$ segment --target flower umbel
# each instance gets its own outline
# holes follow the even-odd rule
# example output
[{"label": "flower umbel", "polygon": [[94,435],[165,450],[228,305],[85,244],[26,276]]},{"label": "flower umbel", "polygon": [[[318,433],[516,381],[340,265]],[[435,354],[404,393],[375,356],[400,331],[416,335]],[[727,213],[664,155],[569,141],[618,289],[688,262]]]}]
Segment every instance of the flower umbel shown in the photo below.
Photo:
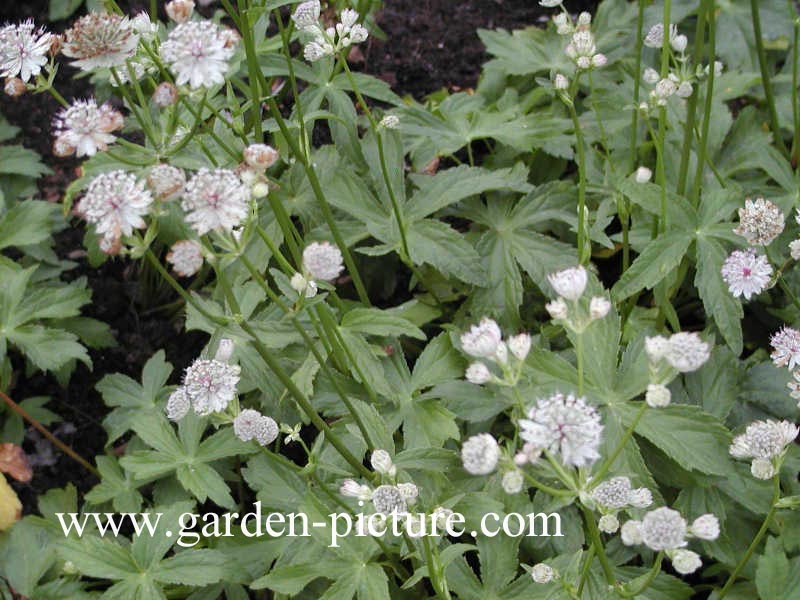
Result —
[{"label": "flower umbel", "polygon": [[197,172],[186,184],[181,207],[188,212],[185,220],[201,235],[213,230],[231,230],[242,223],[248,214],[249,202],[249,193],[247,188],[232,171],[224,169],[210,171],[204,168]]},{"label": "flower umbel", "polygon": [[753,249],[733,252],[724,262],[721,271],[722,277],[734,297],[742,296],[749,301],[753,295],[759,294],[766,289],[773,273],[773,269],[766,257],[757,255]]},{"label": "flower umbel", "polygon": [[64,55],[75,59],[72,65],[85,71],[91,71],[98,68],[121,67],[125,65],[125,61],[133,56],[139,43],[139,36],[134,29],[132,22],[127,17],[115,14],[101,13],[91,13],[76,21],[70,29],[65,32],[65,41],[62,51]]},{"label": "flower umbel", "polygon": [[47,56],[54,36],[41,28],[36,29],[31,19],[17,25],[6,25],[0,29],[0,77],[9,78],[19,77],[23,82],[28,82],[32,76],[38,75],[43,67],[47,62]]},{"label": "flower umbel", "polygon": [[161,46],[161,54],[164,61],[175,76],[177,85],[189,84],[191,88],[209,87],[225,82],[224,76],[229,67],[228,62],[233,55],[238,44],[237,34],[210,21],[188,21],[179,25],[171,31],[167,39]]},{"label": "flower umbel", "polygon": [[94,155],[98,151],[105,151],[117,138],[111,133],[120,129],[124,126],[123,116],[109,104],[98,105],[94,99],[74,100],[71,105],[62,109],[54,120],[54,133],[56,137],[54,144],[62,148],[57,154],[62,157],[75,153],[78,157]]}]

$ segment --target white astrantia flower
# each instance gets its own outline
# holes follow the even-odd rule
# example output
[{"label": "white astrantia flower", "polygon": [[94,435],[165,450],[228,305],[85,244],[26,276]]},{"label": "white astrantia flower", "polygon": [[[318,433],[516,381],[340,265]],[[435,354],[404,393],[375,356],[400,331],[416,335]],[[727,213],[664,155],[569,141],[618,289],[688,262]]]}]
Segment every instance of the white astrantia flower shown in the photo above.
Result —
[{"label": "white astrantia flower", "polygon": [[200,236],[214,230],[225,230],[230,231],[242,223],[248,215],[250,194],[247,188],[233,171],[225,169],[217,169],[212,172],[203,167],[186,184],[181,205],[187,213],[186,220]]},{"label": "white astrantia flower", "polygon": [[525,443],[520,451],[516,453],[513,459],[514,464],[519,467],[525,466],[527,464],[534,464],[540,457],[542,452],[542,448],[538,447],[531,443]]},{"label": "white astrantia flower", "polygon": [[474,362],[470,364],[465,373],[465,377],[469,382],[477,385],[481,385],[491,381],[492,375],[489,369],[484,363],[478,362]]},{"label": "white astrantia flower", "polygon": [[671,46],[675,51],[680,53],[684,52],[687,46],[688,42],[688,38],[682,34],[677,34],[670,42]]},{"label": "white astrantia flower", "polygon": [[388,452],[382,449],[375,449],[371,455],[370,462],[373,470],[378,473],[393,476],[396,474],[396,468]]},{"label": "white astrantia flower", "polygon": [[177,85],[189,84],[192,89],[211,86],[224,83],[230,60],[238,44],[238,39],[235,33],[210,21],[190,21],[180,24],[171,31],[166,41],[161,44],[160,49],[161,56],[171,72],[175,75]]},{"label": "white astrantia flower", "polygon": [[662,336],[645,337],[645,351],[650,361],[656,363],[664,358],[668,353],[670,349],[669,340]]},{"label": "white astrantia flower", "polygon": [[401,494],[408,505],[412,505],[416,503],[419,495],[419,490],[415,483],[409,482],[403,482],[397,484],[397,488],[400,490]]},{"label": "white astrantia flower", "polygon": [[84,71],[90,71],[101,68],[119,67],[124,72],[127,60],[133,57],[139,42],[139,38],[130,19],[126,16],[109,13],[96,13],[92,12],[80,18],[66,31],[62,52],[65,56],[76,59],[70,64]]},{"label": "white astrantia flower", "polygon": [[590,306],[590,315],[591,319],[596,320],[604,318],[609,313],[611,306],[610,301],[604,297],[600,296],[591,297]]},{"label": "white astrantia flower", "polygon": [[728,286],[730,293],[735,297],[743,296],[746,300],[750,300],[753,295],[758,295],[766,289],[772,277],[773,269],[767,258],[762,255],[757,255],[753,249],[733,251],[726,259],[721,269],[721,273],[723,280]]},{"label": "white astrantia flower", "polygon": [[184,189],[186,182],[186,177],[183,170],[168,164],[163,163],[153,166],[150,170],[147,177],[147,183],[157,199],[166,202],[180,197]]},{"label": "white astrantia flower", "polygon": [[617,476],[605,481],[604,481],[592,490],[591,497],[598,505],[607,510],[618,510],[630,505],[631,495],[633,490],[630,479],[624,476]]},{"label": "white astrantia flower", "polygon": [[190,401],[183,388],[182,387],[175,390],[169,397],[166,406],[166,413],[169,420],[178,421],[185,417],[191,407]]},{"label": "white astrantia flower", "polygon": [[528,333],[522,333],[517,335],[508,337],[507,345],[510,352],[517,360],[524,361],[530,352],[532,342],[531,337]]},{"label": "white astrantia flower", "polygon": [[558,295],[570,301],[576,301],[581,297],[587,284],[588,276],[586,269],[582,266],[565,269],[548,275],[547,278],[551,286]]},{"label": "white astrantia flower", "polygon": [[785,216],[782,212],[774,203],[759,196],[755,200],[745,199],[745,207],[737,209],[740,221],[738,226],[733,229],[734,233],[744,237],[749,244],[755,246],[767,246],[783,232],[785,225]]},{"label": "white astrantia flower", "polygon": [[299,4],[295,10],[291,17],[299,31],[304,31],[318,27],[321,12],[321,8],[319,0],[310,0]]},{"label": "white astrantia flower", "polygon": [[[650,28],[644,39],[644,45],[651,48],[661,48],[664,42],[664,30],[663,23],[657,23]],[[674,24],[669,24],[669,43],[671,44],[677,35],[677,26]]]},{"label": "white astrantia flower", "polygon": [[38,75],[48,60],[47,55],[54,39],[53,35],[47,32],[42,28],[36,28],[31,19],[16,25],[7,25],[0,28],[0,77],[9,79],[18,77],[23,82],[27,82],[34,76]]},{"label": "white astrantia flower", "polygon": [[676,370],[683,373],[695,371],[701,367],[710,358],[710,348],[709,344],[703,341],[697,333],[693,332],[680,332],[672,335],[669,339],[669,348],[665,356],[666,361]]},{"label": "white astrantia flower", "polygon": [[789,245],[790,255],[794,261],[800,260],[800,239],[792,241]]},{"label": "white astrantia flower", "polygon": [[194,11],[195,5],[194,0],[172,0],[166,3],[164,7],[167,15],[173,22],[179,24],[187,22],[191,17]]},{"label": "white astrantia flower", "polygon": [[382,127],[386,129],[397,129],[400,124],[400,120],[398,116],[394,115],[385,115],[381,120],[379,124]]},{"label": "white astrantia flower", "polygon": [[235,418],[233,422],[234,432],[239,439],[245,442],[255,440],[259,445],[264,446],[268,445],[277,439],[279,431],[278,426],[272,418],[265,416],[253,409],[244,409]]},{"label": "white astrantia flower", "polygon": [[304,269],[314,279],[324,281],[333,281],[339,276],[344,268],[342,254],[338,247],[326,241],[324,242],[313,242],[304,249],[302,257]]},{"label": "white astrantia flower", "polygon": [[240,367],[212,359],[198,359],[186,369],[183,381],[183,386],[195,412],[200,415],[205,415],[215,412],[223,412],[231,401],[237,396],[237,387],[240,377]]},{"label": "white astrantia flower", "polygon": [[671,402],[671,393],[668,387],[662,384],[649,384],[645,394],[645,402],[652,408],[662,408],[668,406]]},{"label": "white astrantia flower", "polygon": [[540,7],[541,6],[547,8],[553,8],[562,5],[563,1],[564,0],[539,0]]},{"label": "white astrantia flower", "polygon": [[654,94],[659,103],[662,104],[668,98],[676,93],[678,89],[678,85],[670,78],[667,77],[660,80],[656,85],[654,90]]},{"label": "white astrantia flower", "polygon": [[290,280],[290,285],[298,294],[302,294],[307,298],[312,298],[317,294],[318,290],[317,284],[312,280],[307,279],[300,273],[295,273]]},{"label": "white astrantia flower", "polygon": [[[643,73],[643,79],[645,83],[652,85],[656,84],[661,78],[659,72],[654,69],[648,66]],[[648,173],[651,170],[647,169]]]},{"label": "white astrantia flower", "polygon": [[787,385],[790,391],[790,395],[793,399],[798,400],[798,405],[800,408],[800,371],[797,370],[792,371],[792,376],[793,380],[788,382]]},{"label": "white astrantia flower", "polygon": [[787,366],[792,371],[800,362],[800,331],[786,326],[784,326],[777,332],[771,336],[770,341],[773,351],[770,356],[775,365],[781,367]]},{"label": "white astrantia flower", "polygon": [[597,524],[598,528],[601,532],[609,534],[613,534],[618,531],[620,526],[619,521],[616,515],[612,514],[606,514],[602,515]]},{"label": "white astrantia flower", "polygon": [[770,460],[757,458],[752,461],[751,466],[751,474],[756,478],[760,480],[768,480],[775,476],[777,471],[772,461]]},{"label": "white astrantia flower", "polygon": [[173,245],[165,258],[172,266],[174,272],[181,277],[189,277],[197,273],[203,265],[204,259],[201,245],[197,242],[193,240],[180,240]]},{"label": "white astrantia flower", "polygon": [[221,338],[218,344],[217,350],[214,356],[215,360],[223,362],[229,362],[232,358],[235,347],[233,340],[228,338]]},{"label": "white astrantia flower", "polygon": [[[536,563],[531,569],[531,576],[534,582],[538,584],[547,584],[554,580],[556,576],[556,571],[550,566],[544,563]],[[544,4],[545,0],[540,0],[540,4]]]},{"label": "white astrantia flower", "polygon": [[497,350],[493,358],[501,365],[508,365],[508,347],[505,342],[501,341],[498,345]]},{"label": "white astrantia flower", "polygon": [[650,506],[653,502],[652,492],[647,488],[643,487],[632,490],[630,497],[630,505],[635,508],[645,508]]},{"label": "white astrantia flower", "polygon": [[501,481],[501,485],[505,493],[511,495],[516,494],[522,491],[524,484],[524,477],[522,471],[515,469],[504,472]]},{"label": "white astrantia flower", "polygon": [[675,93],[678,97],[683,98],[687,98],[691,96],[693,92],[693,87],[690,81],[683,81],[679,84]]},{"label": "white astrantia flower", "polygon": [[548,398],[538,400],[528,413],[528,418],[519,420],[520,438],[561,457],[562,462],[567,465],[582,467],[590,465],[600,457],[598,450],[603,429],[600,420],[600,416],[596,409],[586,403],[585,399],[559,393],[556,393]]},{"label": "white astrantia flower", "polygon": [[387,515],[394,514],[403,514],[407,513],[407,503],[402,492],[397,486],[391,485],[380,485],[372,492],[371,499],[376,512]]},{"label": "white astrantia flower", "polygon": [[560,73],[555,75],[553,82],[554,89],[561,91],[566,91],[569,87],[569,81],[567,77]]},{"label": "white astrantia flower", "polygon": [[473,475],[486,475],[492,473],[496,468],[500,455],[500,449],[498,444],[494,437],[487,433],[482,433],[469,438],[462,444],[461,455],[462,465],[467,472]]},{"label": "white astrantia flower", "polygon": [[342,496],[356,498],[361,502],[365,502],[371,499],[373,491],[369,486],[361,484],[351,479],[347,479],[341,484],[339,491]]},{"label": "white astrantia flower", "polygon": [[642,520],[641,527],[642,541],[649,548],[656,551],[676,549],[686,545],[687,523],[679,512],[667,507],[662,507],[647,513]]},{"label": "white astrantia flower", "polygon": [[638,520],[629,520],[622,525],[620,532],[621,539],[624,545],[629,546],[643,544],[642,529],[642,522]]},{"label": "white astrantia flower", "polygon": [[463,333],[460,338],[462,349],[468,355],[481,358],[495,359],[499,346],[502,342],[502,333],[497,323],[488,317],[483,317],[478,325],[473,325],[468,332]]},{"label": "white astrantia flower", "polygon": [[553,320],[565,320],[568,315],[568,308],[564,299],[559,297],[555,300],[546,304],[545,307]]},{"label": "white astrantia flower", "polygon": [[697,538],[710,541],[716,540],[720,534],[720,527],[718,518],[713,514],[707,513],[695,519],[692,523],[690,529],[690,534]]},{"label": "white astrantia flower", "polygon": [[702,566],[702,562],[700,556],[696,553],[692,551],[684,549],[679,549],[669,554],[673,568],[679,573],[685,575],[693,573]]},{"label": "white astrantia flower", "polygon": [[105,151],[109,144],[115,143],[116,137],[111,133],[122,128],[124,124],[123,116],[109,104],[98,106],[94,98],[84,100],[76,100],[59,112],[53,122],[54,132],[56,142],[71,150],[69,154],[75,153],[78,157],[94,155],[98,150]]},{"label": "white astrantia flower", "polygon": [[770,460],[776,459],[783,455],[788,445],[794,441],[800,430],[796,425],[786,420],[781,421],[771,420],[757,420],[747,426],[744,433],[734,437],[729,450],[730,454],[735,458],[743,459],[748,458]]},{"label": "white astrantia flower", "polygon": [[145,189],[143,183],[139,182],[134,175],[120,170],[114,170],[99,175],[93,179],[87,188],[85,193],[75,209],[87,222],[95,225],[95,232],[109,240],[119,240],[121,235],[131,235],[133,230],[146,227],[143,216],[149,213],[153,200],[150,192]]}]

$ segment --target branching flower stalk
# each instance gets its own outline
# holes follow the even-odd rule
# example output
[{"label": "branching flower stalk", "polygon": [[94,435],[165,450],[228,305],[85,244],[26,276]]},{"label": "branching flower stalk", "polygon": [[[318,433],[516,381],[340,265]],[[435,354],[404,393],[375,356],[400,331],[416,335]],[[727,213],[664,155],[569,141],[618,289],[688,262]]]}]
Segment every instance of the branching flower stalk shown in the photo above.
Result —
[{"label": "branching flower stalk", "polygon": [[[659,109],[658,122],[658,136],[656,140],[657,159],[656,168],[656,178],[660,188],[661,201],[657,232],[654,226],[653,237],[658,233],[666,232],[667,208],[667,194],[665,164],[666,140],[666,129],[667,121],[666,106],[662,105]],[[663,40],[661,48],[661,64],[660,75],[662,80],[668,76],[671,47],[669,41],[669,33],[671,25],[671,0],[664,0],[662,24],[663,22]]]}]

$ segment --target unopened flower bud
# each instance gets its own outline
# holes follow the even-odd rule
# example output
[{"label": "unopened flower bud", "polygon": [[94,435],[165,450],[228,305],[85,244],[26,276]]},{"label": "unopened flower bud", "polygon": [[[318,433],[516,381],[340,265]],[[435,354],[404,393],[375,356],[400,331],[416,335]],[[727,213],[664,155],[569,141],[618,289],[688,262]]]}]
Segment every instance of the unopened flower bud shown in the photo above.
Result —
[{"label": "unopened flower bud", "polygon": [[607,63],[607,56],[601,53],[598,53],[593,56],[591,60],[591,65],[596,68],[604,67]]},{"label": "unopened flower bud", "polygon": [[616,516],[612,514],[606,514],[601,517],[598,522],[598,526],[599,530],[605,533],[611,534],[615,533],[619,528],[619,522]]},{"label": "unopened flower bud", "polygon": [[610,301],[601,296],[596,296],[591,298],[590,305],[590,317],[594,320],[602,319],[607,315],[611,307]]},{"label": "unopened flower bud", "polygon": [[538,584],[545,584],[550,582],[556,577],[556,571],[548,565],[544,563],[538,563],[531,568],[531,576],[534,582]]},{"label": "unopened flower bud", "polygon": [[317,293],[318,289],[316,283],[306,279],[301,273],[295,273],[290,280],[291,287],[299,294],[304,294],[306,298],[313,298]]},{"label": "unopened flower bud", "polygon": [[579,14],[577,20],[577,24],[580,26],[587,26],[591,24],[592,18],[590,13],[584,11]]},{"label": "unopened flower bud", "polygon": [[370,459],[371,465],[374,471],[381,474],[386,474],[392,476],[396,475],[396,469],[390,456],[387,451],[380,449],[376,449],[372,454]]},{"label": "unopened flower bud", "polygon": [[567,318],[568,310],[566,303],[563,298],[559,298],[546,304],[545,307],[553,320],[563,320]]},{"label": "unopened flower bud", "polygon": [[248,146],[243,152],[243,157],[248,166],[254,169],[263,171],[275,164],[279,157],[279,152],[267,144],[256,143]]},{"label": "unopened flower bud", "polygon": [[555,75],[553,85],[554,85],[554,89],[559,90],[567,90],[569,86],[569,82],[566,76],[560,73]]},{"label": "unopened flower bud", "polygon": [[155,89],[152,96],[153,103],[157,106],[163,108],[174,105],[178,99],[178,91],[175,85],[169,82],[162,82]]},{"label": "unopened flower bud", "polygon": [[388,129],[395,129],[400,125],[400,120],[397,116],[393,115],[387,115],[381,120],[380,124],[383,128]]},{"label": "unopened flower bud", "polygon": [[259,199],[268,196],[269,192],[269,185],[265,182],[258,182],[251,188],[252,198]]},{"label": "unopened flower bud", "polygon": [[673,49],[677,52],[682,52],[686,49],[688,42],[687,36],[680,34],[676,36],[671,40],[671,45]]},{"label": "unopened flower bud", "polygon": [[176,23],[181,24],[189,20],[194,12],[195,4],[193,0],[172,0],[165,5],[165,10],[169,18]]},{"label": "unopened flower bud", "polygon": [[28,90],[25,84],[19,77],[14,77],[6,79],[4,87],[4,91],[8,96],[13,97],[18,97],[24,94]]},{"label": "unopened flower bud", "polygon": [[671,401],[671,393],[668,387],[661,384],[649,384],[645,396],[645,400],[648,406],[655,408],[662,408],[668,406]]},{"label": "unopened flower bud", "polygon": [[234,349],[234,343],[232,339],[224,338],[220,340],[214,359],[221,362],[229,362],[232,356]]},{"label": "unopened flower bud", "polygon": [[465,377],[469,382],[477,385],[481,385],[490,381],[492,377],[491,373],[485,364],[480,362],[474,362],[466,369]]},{"label": "unopened flower bud", "polygon": [[519,360],[524,361],[530,351],[531,345],[531,336],[527,333],[522,333],[515,336],[509,337],[507,342],[508,348],[513,356]]},{"label": "unopened flower bud", "polygon": [[644,166],[640,166],[636,171],[634,176],[636,183],[645,183],[649,182],[652,176],[652,170]]}]

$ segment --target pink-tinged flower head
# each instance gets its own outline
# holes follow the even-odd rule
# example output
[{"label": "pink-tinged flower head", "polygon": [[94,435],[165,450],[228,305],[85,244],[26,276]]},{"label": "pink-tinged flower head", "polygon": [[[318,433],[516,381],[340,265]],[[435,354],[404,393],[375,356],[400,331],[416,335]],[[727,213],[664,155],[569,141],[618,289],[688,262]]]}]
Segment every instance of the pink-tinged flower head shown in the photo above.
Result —
[{"label": "pink-tinged flower head", "polygon": [[92,180],[77,207],[77,212],[88,222],[94,224],[97,233],[108,238],[107,243],[119,239],[120,235],[131,235],[134,229],[144,228],[146,224],[142,217],[149,212],[153,200],[151,194],[135,176],[119,169],[98,175]]},{"label": "pink-tinged flower head", "polygon": [[782,367],[786,366],[791,370],[795,368],[800,362],[800,331],[787,326],[786,325],[772,336],[770,342],[773,348],[771,358],[777,366]]},{"label": "pink-tinged flower head", "polygon": [[238,40],[230,31],[210,21],[189,21],[179,25],[171,31],[167,39],[161,46],[160,50],[162,58],[176,78],[176,85],[188,84],[192,88],[208,87],[224,83],[224,76],[229,67],[229,61],[235,51]]},{"label": "pink-tinged flower head", "polygon": [[0,29],[0,77],[7,78],[19,77],[23,82],[28,82],[31,77],[39,74],[42,68],[47,62],[47,55],[50,49],[54,36],[46,32],[42,28],[36,29],[32,19],[16,25],[6,25]]},{"label": "pink-tinged flower head", "polygon": [[173,244],[166,258],[172,266],[174,272],[181,277],[189,277],[197,273],[203,265],[204,260],[201,245],[197,242],[193,240],[182,240]]},{"label": "pink-tinged flower head", "polygon": [[740,251],[734,251],[725,261],[721,269],[722,280],[728,285],[729,290],[734,297],[744,296],[747,301],[754,295],[759,294],[765,290],[770,281],[773,271],[772,267],[766,257],[758,255],[751,249]]},{"label": "pink-tinged flower head", "polygon": [[116,137],[111,133],[122,128],[124,124],[123,116],[109,104],[98,105],[94,99],[72,101],[71,105],[61,110],[54,121],[54,133],[58,144],[61,148],[58,155],[62,156],[74,153],[79,157],[84,156],[92,156],[98,151],[105,151],[108,146],[116,141]]},{"label": "pink-tinged flower head", "polygon": [[77,20],[70,29],[66,31],[62,52],[65,56],[76,59],[71,64],[85,72],[100,68],[123,67],[126,61],[134,55],[139,42],[139,37],[128,17],[115,14],[99,13],[91,13]]},{"label": "pink-tinged flower head", "polygon": [[232,171],[224,169],[211,170],[201,169],[186,184],[181,207],[187,212],[186,221],[201,235],[213,230],[225,230],[230,231],[242,223],[248,215],[249,203],[249,193],[246,187]]}]

